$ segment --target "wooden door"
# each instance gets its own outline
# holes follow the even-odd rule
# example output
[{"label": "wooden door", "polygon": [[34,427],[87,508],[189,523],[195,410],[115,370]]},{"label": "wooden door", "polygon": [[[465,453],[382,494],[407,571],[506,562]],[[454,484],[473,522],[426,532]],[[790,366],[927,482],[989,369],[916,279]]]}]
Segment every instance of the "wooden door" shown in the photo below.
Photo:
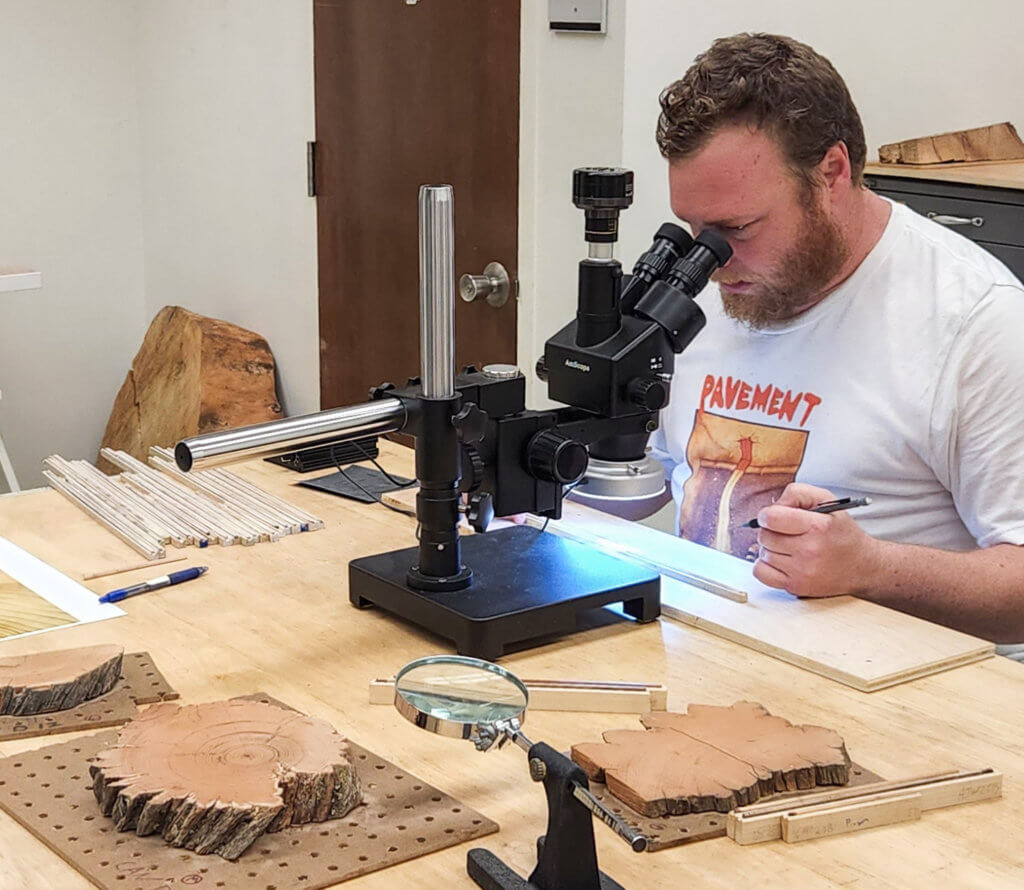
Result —
[{"label": "wooden door", "polygon": [[[515,283],[517,270],[520,0],[314,0],[317,195],[322,409],[362,402],[370,386],[388,380],[400,385],[419,372],[418,186],[447,183],[454,187],[456,282],[463,273],[481,274],[490,261],[502,263]],[[480,299],[467,305],[456,294],[456,365],[516,361],[516,308],[514,296],[499,310]]]}]

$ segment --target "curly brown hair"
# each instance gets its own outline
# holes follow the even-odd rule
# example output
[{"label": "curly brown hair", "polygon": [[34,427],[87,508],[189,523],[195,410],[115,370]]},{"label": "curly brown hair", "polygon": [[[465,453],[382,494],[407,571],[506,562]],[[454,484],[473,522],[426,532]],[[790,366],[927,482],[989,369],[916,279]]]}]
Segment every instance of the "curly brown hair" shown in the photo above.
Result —
[{"label": "curly brown hair", "polygon": [[850,159],[853,184],[860,185],[867,154],[862,122],[843,79],[828,60],[806,45],[788,37],[762,33],[744,33],[716,40],[708,50],[698,56],[682,78],[665,89],[659,97],[662,110],[657,124],[657,139],[662,155],[670,160],[685,158],[699,150],[720,126],[743,122],[769,131],[777,138],[794,174],[809,187],[815,181],[814,170],[828,149],[840,141],[846,144]]}]

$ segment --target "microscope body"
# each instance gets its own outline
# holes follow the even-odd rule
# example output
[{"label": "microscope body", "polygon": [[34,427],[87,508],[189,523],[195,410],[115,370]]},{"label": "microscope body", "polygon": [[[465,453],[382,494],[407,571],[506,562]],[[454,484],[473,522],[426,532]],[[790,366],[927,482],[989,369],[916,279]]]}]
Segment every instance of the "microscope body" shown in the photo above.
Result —
[{"label": "microscope body", "polygon": [[657,428],[658,412],[668,403],[674,358],[704,326],[704,316],[694,299],[716,267],[726,263],[732,250],[713,233],[704,233],[695,241],[680,227],[667,223],[658,230],[651,248],[635,263],[632,276],[623,276],[621,264],[610,255],[617,235],[618,213],[632,202],[632,172],[618,168],[580,168],[573,173],[573,202],[586,213],[585,232],[591,255],[580,261],[576,317],[548,339],[535,371],[546,384],[549,398],[566,406],[542,411],[525,408],[525,378],[468,369],[455,378],[464,404],[474,404],[484,415],[482,427],[462,437],[463,477],[459,488],[472,499],[488,492],[496,516],[528,512],[560,519],[563,494],[584,480],[591,460],[624,465],[644,459],[648,437]]},{"label": "microscope body", "polygon": [[[564,495],[578,484],[592,497],[600,472],[631,478],[644,458],[648,435],[657,428],[658,411],[667,404],[673,360],[703,327],[704,317],[695,300],[713,272],[732,255],[727,242],[709,231],[694,239],[675,224],[662,225],[628,277],[612,255],[620,212],[632,203],[633,173],[619,168],[579,168],[573,174],[573,203],[585,212],[585,236],[590,254],[579,262],[577,316],[548,340],[536,371],[559,408],[527,409],[525,378],[515,366],[492,365],[455,373],[452,334],[452,198],[450,186],[423,186],[420,196],[421,242],[421,310],[423,374],[400,389],[387,382],[371,389],[369,403],[183,441],[175,448],[179,468],[187,472],[199,462],[286,449],[286,443],[344,441],[369,433],[404,432],[416,439],[418,551],[403,582],[389,578],[386,583],[400,589],[443,593],[471,588],[474,573],[462,558],[458,515],[465,512],[476,530],[483,533],[492,517],[528,513],[560,519]],[[659,464],[644,481],[652,481],[659,495],[665,485]],[[631,487],[625,497],[638,496]]]}]

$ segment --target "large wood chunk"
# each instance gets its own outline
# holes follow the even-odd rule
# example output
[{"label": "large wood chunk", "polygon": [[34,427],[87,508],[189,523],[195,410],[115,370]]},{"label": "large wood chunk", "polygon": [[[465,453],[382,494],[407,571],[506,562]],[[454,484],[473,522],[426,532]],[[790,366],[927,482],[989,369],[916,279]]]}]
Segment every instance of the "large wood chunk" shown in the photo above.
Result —
[{"label": "large wood chunk", "polygon": [[[204,433],[279,419],[282,410],[276,396],[274,359],[266,339],[231,323],[201,316],[180,307],[164,307],[154,319],[117,396],[103,437],[102,446],[125,451],[144,461],[151,446],[171,447],[180,439]],[[117,469],[100,457],[96,465],[109,474]]]},{"label": "large wood chunk", "polygon": [[94,793],[104,815],[111,817],[118,831],[132,831],[141,836],[157,833],[170,845],[236,860],[261,834],[294,825],[343,817],[362,801],[359,780],[349,757],[347,741],[326,722],[264,702],[234,700],[184,706],[168,703],[154,705],[119,731],[117,746],[102,750],[90,768]]},{"label": "large wood chunk", "polygon": [[807,725],[795,726],[782,718],[770,715],[760,704],[739,701],[730,707],[691,705],[686,713],[656,712],[640,718],[647,730],[614,730],[603,733],[604,742],[573,745],[572,757],[591,778],[605,783],[611,793],[638,812],[648,816],[682,815],[713,810],[724,812],[756,801],[765,794],[848,783],[850,762],[842,739],[833,730]]},{"label": "large wood chunk", "polygon": [[73,708],[85,701],[104,694],[112,689],[120,676],[123,657],[123,647],[109,644],[0,658],[0,715],[27,715],[53,712]]},{"label": "large wood chunk", "polygon": [[955,162],[968,162],[1006,160],[1024,158],[1024,146],[1014,126],[1009,121],[997,124],[917,138],[884,145],[879,148],[879,158],[882,163],[925,164]]}]

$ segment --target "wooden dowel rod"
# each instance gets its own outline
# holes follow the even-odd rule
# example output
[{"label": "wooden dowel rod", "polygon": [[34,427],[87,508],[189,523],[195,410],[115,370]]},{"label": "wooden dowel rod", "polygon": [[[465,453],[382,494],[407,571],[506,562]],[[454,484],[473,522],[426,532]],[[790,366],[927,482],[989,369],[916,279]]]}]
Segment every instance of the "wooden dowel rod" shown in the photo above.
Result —
[{"label": "wooden dowel rod", "polygon": [[157,568],[168,564],[182,561],[186,561],[188,557],[182,556],[168,559],[153,561],[149,561],[133,565],[83,574],[83,580],[92,580],[104,577],[138,570],[146,568]]}]

